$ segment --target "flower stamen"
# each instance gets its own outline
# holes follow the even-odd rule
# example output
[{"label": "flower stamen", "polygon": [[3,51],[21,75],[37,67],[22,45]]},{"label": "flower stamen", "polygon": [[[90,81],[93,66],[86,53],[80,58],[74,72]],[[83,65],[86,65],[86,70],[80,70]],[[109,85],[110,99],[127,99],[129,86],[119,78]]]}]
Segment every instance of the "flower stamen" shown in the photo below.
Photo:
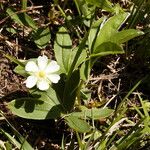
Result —
[{"label": "flower stamen", "polygon": [[46,74],[45,71],[39,71],[38,73],[38,77],[43,78],[47,75]]}]

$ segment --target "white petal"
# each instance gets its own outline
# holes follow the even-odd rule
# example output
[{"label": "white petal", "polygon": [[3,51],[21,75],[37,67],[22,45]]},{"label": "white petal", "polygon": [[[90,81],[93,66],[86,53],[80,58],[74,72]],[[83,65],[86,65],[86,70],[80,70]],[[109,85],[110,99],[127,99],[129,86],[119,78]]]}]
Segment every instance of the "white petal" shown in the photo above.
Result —
[{"label": "white petal", "polygon": [[25,69],[26,71],[31,72],[37,72],[38,71],[38,67],[36,63],[34,61],[30,61],[26,64]]},{"label": "white petal", "polygon": [[35,76],[29,76],[26,81],[25,80],[26,86],[27,88],[31,88],[35,86],[37,82],[37,77]]},{"label": "white petal", "polygon": [[52,61],[47,65],[46,69],[46,73],[53,73],[59,70],[60,68],[60,67],[57,63],[56,61]]},{"label": "white petal", "polygon": [[53,83],[58,83],[59,79],[60,81],[60,76],[57,74],[51,74],[47,76],[49,80]]},{"label": "white petal", "polygon": [[38,60],[38,66],[40,70],[44,70],[46,68],[48,61],[48,60],[47,56],[43,55],[44,56],[39,56],[37,62]]},{"label": "white petal", "polygon": [[49,87],[49,83],[45,80],[41,80],[37,82],[37,87],[41,90],[43,91],[48,89]]}]

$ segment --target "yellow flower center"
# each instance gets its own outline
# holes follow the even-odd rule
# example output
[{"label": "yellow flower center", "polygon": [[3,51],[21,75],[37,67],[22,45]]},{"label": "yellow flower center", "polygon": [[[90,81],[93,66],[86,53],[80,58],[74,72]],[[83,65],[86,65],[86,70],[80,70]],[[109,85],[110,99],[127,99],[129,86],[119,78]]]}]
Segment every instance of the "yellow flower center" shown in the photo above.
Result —
[{"label": "yellow flower center", "polygon": [[43,71],[39,71],[38,74],[38,75],[40,78],[44,78],[46,75],[47,74]]}]

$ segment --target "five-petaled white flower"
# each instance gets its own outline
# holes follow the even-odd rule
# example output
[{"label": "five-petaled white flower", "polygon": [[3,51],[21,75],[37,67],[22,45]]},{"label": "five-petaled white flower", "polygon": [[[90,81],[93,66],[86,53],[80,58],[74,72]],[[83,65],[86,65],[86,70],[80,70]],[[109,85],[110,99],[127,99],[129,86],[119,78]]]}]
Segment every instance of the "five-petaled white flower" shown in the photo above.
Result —
[{"label": "five-petaled white flower", "polygon": [[59,79],[60,81],[60,76],[56,73],[60,68],[56,61],[51,60],[50,62],[47,57],[48,56],[42,55],[44,56],[40,56],[37,58],[37,62],[33,61],[28,61],[25,67],[25,71],[27,71],[28,72],[30,76],[28,77],[27,78],[25,82],[27,88],[31,88],[37,85],[37,88],[43,91],[48,89],[51,83],[58,83]]}]

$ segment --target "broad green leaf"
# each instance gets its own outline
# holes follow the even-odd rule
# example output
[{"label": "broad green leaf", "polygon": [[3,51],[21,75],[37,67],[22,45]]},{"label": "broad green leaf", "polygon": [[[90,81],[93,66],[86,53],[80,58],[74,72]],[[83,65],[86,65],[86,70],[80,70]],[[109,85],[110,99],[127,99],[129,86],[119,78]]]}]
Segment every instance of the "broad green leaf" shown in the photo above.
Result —
[{"label": "broad green leaf", "polygon": [[60,82],[57,84],[53,85],[53,87],[56,91],[61,101],[61,103],[65,111],[68,112],[72,110],[73,109],[76,98],[77,92],[78,87],[80,80],[79,70],[77,70],[73,72],[71,76],[68,80],[65,81],[62,79],[66,77],[62,75]]},{"label": "broad green leaf", "polygon": [[120,46],[115,43],[109,42],[105,42],[103,43],[96,48],[94,52],[91,56],[92,57],[100,57],[112,54],[120,54],[124,53],[124,51]]},{"label": "broad green leaf", "polygon": [[85,61],[81,66],[80,71],[80,78],[84,81],[88,80],[90,75],[91,69],[98,58],[104,56],[112,54],[123,54],[124,52],[124,50],[118,45],[114,43],[108,42],[106,42],[97,47],[96,52],[95,52],[90,55],[90,59]]},{"label": "broad green leaf", "polygon": [[105,42],[106,42],[110,41],[111,43],[111,39],[114,35],[115,34],[119,31],[118,30],[125,21],[129,15],[129,13],[120,13],[116,15],[107,20],[105,24],[101,27],[99,32],[95,43],[94,48],[95,49],[100,45]]},{"label": "broad green leaf", "polygon": [[48,91],[42,92],[43,91],[38,91],[32,92],[32,97],[20,98],[16,99],[12,101],[8,104],[8,107],[14,114],[24,118],[31,119],[39,119],[37,120],[56,118],[60,116],[62,109],[60,105],[60,102],[56,93],[55,90],[50,87]]},{"label": "broad green leaf", "polygon": [[126,29],[128,30],[124,30],[119,32],[113,35],[115,36],[111,37],[111,42],[113,42],[117,44],[121,44],[130,40],[131,39],[135,38],[136,37],[145,34],[143,32],[138,30],[132,29]]},{"label": "broad green leaf", "polygon": [[[61,70],[60,72],[62,73],[66,73],[67,74],[72,66],[73,63],[76,58],[76,62],[76,63],[74,67],[74,69],[78,69],[77,68],[83,61],[84,63],[85,58],[87,57],[87,53],[85,48],[82,49],[82,50],[77,47],[72,49],[72,42],[68,33],[67,34],[67,30],[63,27],[61,27],[57,34],[54,46],[54,50],[56,59],[58,63],[61,67],[60,66]],[[76,57],[77,53],[79,53],[79,51],[81,51],[79,56],[78,57],[77,59]]]},{"label": "broad green leaf", "polygon": [[23,67],[19,65],[16,67],[15,68],[13,71],[18,74],[24,77],[27,77],[28,75],[26,71],[25,72],[25,67]]},{"label": "broad green leaf", "polygon": [[100,8],[108,11],[113,12],[114,10],[112,6],[112,3],[107,0],[86,0],[87,3],[88,1],[88,3],[97,7],[101,7]]},{"label": "broad green leaf", "polygon": [[56,36],[55,45],[54,43],[54,48],[55,56],[57,61],[60,66],[61,69],[63,73],[68,73],[70,66],[70,60],[71,54],[72,42],[69,35],[67,31],[64,27],[61,27],[58,32]]},{"label": "broad green leaf", "polygon": [[[87,80],[89,76],[90,72],[90,71],[97,58],[100,57],[107,55],[114,54],[121,54],[125,52],[123,50],[118,43],[115,43],[113,39],[115,34],[117,34],[120,27],[125,21],[129,14],[127,13],[121,13],[119,14],[114,16],[109,19],[105,22],[105,18],[102,18],[104,21],[100,20],[98,23],[99,26],[101,23],[100,30],[97,35],[97,33],[96,29],[91,29],[91,30],[88,37],[89,44],[89,48],[91,52],[91,60],[88,60],[84,63],[83,63],[80,71],[81,77],[83,80]],[[134,32],[130,38],[132,38],[135,36],[137,36],[137,32],[136,35]],[[120,43],[124,41],[120,39]],[[92,59],[92,57],[95,57],[96,59]],[[129,37],[127,38],[126,36],[126,40],[129,39]],[[94,36],[98,36],[96,37],[94,39]],[[119,38],[119,36],[117,37]],[[119,43],[119,39],[118,40]],[[98,27],[97,28],[98,30]]]},{"label": "broad green leaf", "polygon": [[69,79],[69,81],[68,79],[65,85],[63,96],[63,104],[66,109],[67,110],[69,111],[73,109],[75,102],[77,94],[78,86],[80,81],[80,77],[79,70],[75,70],[77,71],[74,71]]},{"label": "broad green leaf", "polygon": [[50,40],[51,36],[50,32],[49,27],[45,28],[41,28],[37,29],[35,33],[33,33],[33,37],[34,41],[37,46],[38,47],[42,49],[46,47]]},{"label": "broad green leaf", "polygon": [[25,13],[23,13],[17,14],[12,8],[8,8],[6,11],[11,18],[12,19],[17,23],[23,26],[27,26],[33,28],[33,29],[37,29],[37,27],[34,21],[30,16]]},{"label": "broad green leaf", "polygon": [[73,111],[72,116],[75,116],[81,118],[85,118],[86,117],[92,119],[100,119],[105,118],[111,115],[114,111],[114,110],[106,108],[102,109],[103,108],[93,108],[91,109],[85,108],[80,111],[82,112],[74,112]]},{"label": "broad green leaf", "polygon": [[70,116],[65,117],[65,119],[68,125],[73,129],[78,132],[85,133],[90,131],[91,129],[90,125],[84,120],[79,118],[75,116],[70,115]]},{"label": "broad green leaf", "polygon": [[30,119],[42,120],[45,119],[58,118],[56,117],[60,116],[60,106],[58,105],[54,105],[53,101],[49,102],[43,100],[39,100],[34,98],[19,98],[14,100],[9,103],[9,108],[12,112],[14,114],[23,118]]}]

